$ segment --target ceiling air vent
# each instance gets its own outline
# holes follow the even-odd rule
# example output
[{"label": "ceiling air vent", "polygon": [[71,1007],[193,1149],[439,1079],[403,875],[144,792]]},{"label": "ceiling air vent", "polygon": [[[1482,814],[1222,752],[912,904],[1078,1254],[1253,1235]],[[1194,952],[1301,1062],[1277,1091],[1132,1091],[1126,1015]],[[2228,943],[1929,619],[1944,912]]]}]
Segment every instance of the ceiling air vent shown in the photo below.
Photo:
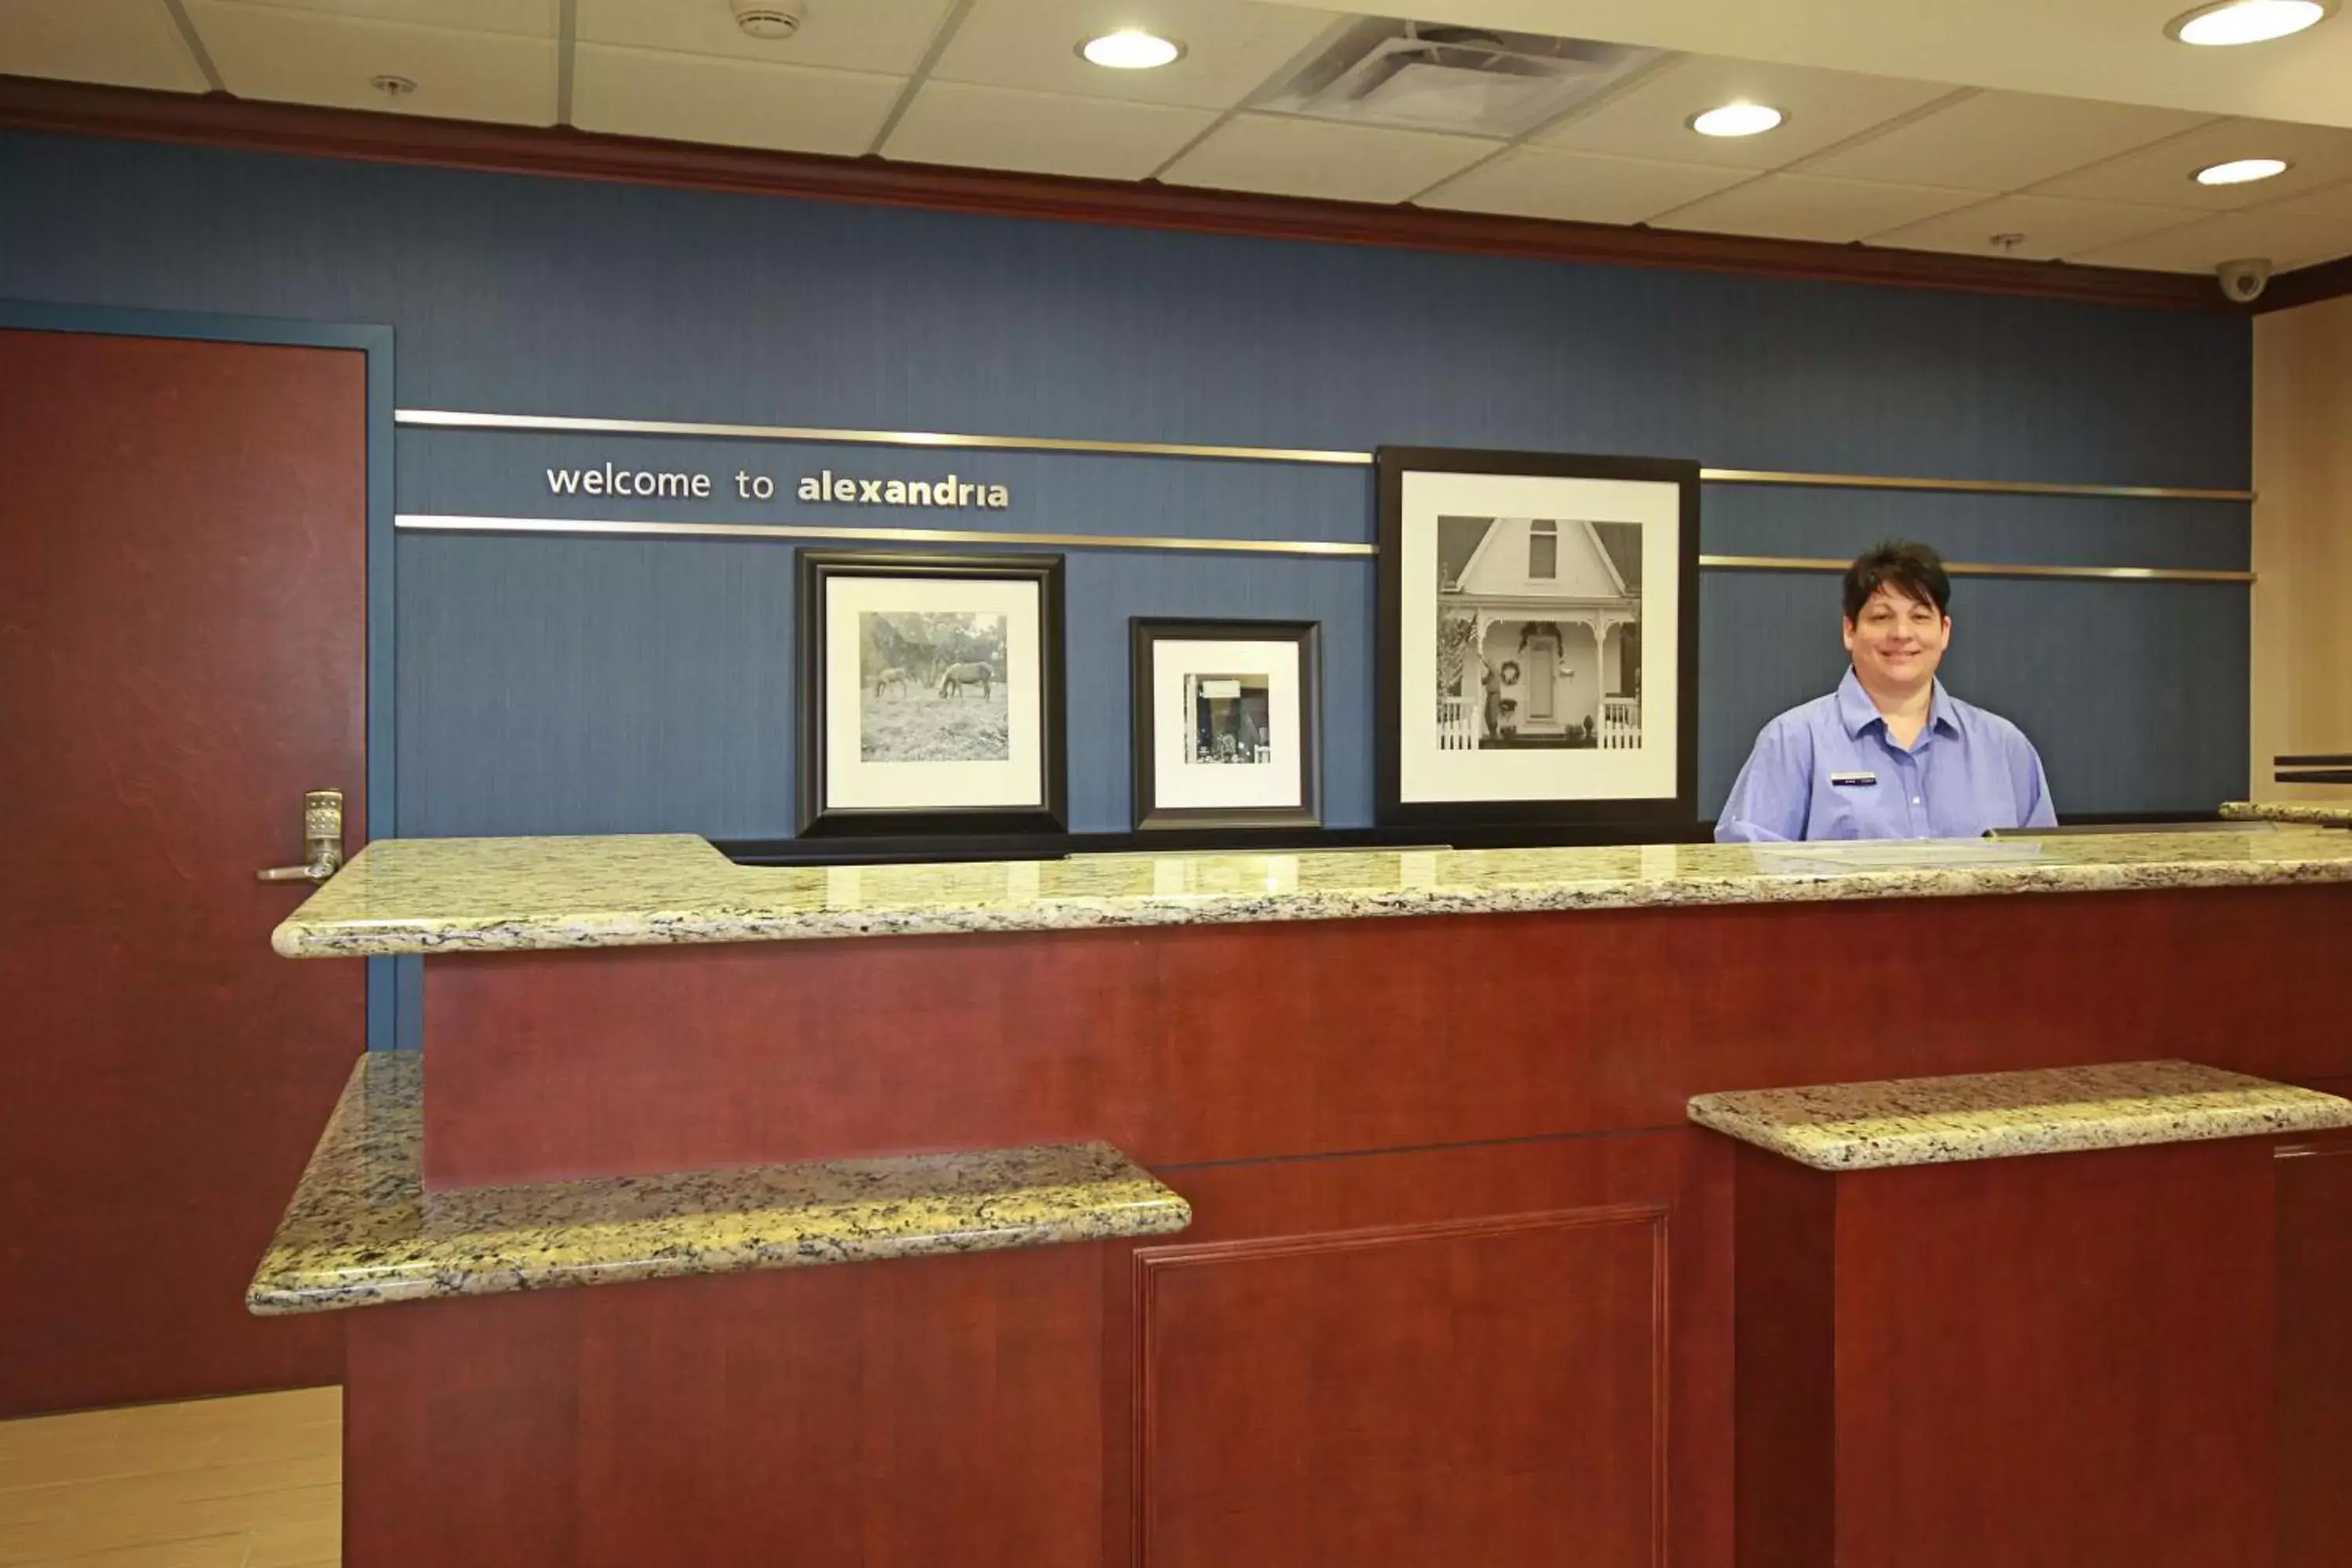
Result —
[{"label": "ceiling air vent", "polygon": [[1535,35],[1370,17],[1339,29],[1307,65],[1256,102],[1258,110],[1360,123],[1507,138],[1518,136],[1569,110],[1656,57],[1657,50]]}]

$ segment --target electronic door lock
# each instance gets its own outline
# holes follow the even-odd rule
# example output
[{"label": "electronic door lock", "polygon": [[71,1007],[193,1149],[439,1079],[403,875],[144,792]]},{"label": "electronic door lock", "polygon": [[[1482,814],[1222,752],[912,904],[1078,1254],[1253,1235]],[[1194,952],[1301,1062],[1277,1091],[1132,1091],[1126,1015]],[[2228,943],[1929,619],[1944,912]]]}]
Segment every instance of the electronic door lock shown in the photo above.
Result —
[{"label": "electronic door lock", "polygon": [[304,864],[265,868],[256,872],[258,880],[272,882],[306,881],[320,885],[333,877],[343,864],[343,794],[338,789],[308,791],[304,805]]}]

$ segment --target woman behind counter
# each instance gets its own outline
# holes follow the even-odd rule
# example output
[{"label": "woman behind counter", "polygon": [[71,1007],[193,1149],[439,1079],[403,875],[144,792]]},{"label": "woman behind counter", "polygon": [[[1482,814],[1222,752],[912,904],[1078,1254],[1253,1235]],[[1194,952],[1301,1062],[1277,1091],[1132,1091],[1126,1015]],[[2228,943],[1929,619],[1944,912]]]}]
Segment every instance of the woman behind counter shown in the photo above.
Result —
[{"label": "woman behind counter", "polygon": [[1889,542],[1858,556],[1844,574],[1843,637],[1852,665],[1835,691],[1786,711],[1765,725],[1718,817],[1715,837],[1725,843],[1877,838],[1977,837],[1991,828],[2055,826],[2056,817],[2038,752],[2016,724],[1950,696],[1936,675],[1950,639],[1949,582],[1937,552],[1924,543]]}]

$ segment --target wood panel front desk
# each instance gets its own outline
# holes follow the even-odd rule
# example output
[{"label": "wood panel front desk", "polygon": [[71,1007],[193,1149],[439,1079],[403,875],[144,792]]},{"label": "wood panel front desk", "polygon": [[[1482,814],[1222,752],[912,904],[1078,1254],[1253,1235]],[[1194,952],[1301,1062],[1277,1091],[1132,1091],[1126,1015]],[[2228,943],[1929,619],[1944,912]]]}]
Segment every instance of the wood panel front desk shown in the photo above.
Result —
[{"label": "wood panel front desk", "polygon": [[[425,952],[426,1060],[415,1212],[503,1202],[479,1188],[650,1178],[709,1169],[1078,1144],[1112,1145],[1191,1205],[1183,1233],[772,1271],[511,1292],[449,1266],[414,1300],[350,1316],[345,1558],[351,1564],[736,1563],[1226,1568],[1446,1563],[1728,1566],[1735,1551],[1735,1160],[1729,1141],[1685,1125],[1685,1102],[1710,1091],[2175,1058],[2321,1089],[2352,1080],[2352,833],[2261,824],[2242,831],[2000,844],[1147,857],[939,867],[740,868],[693,837],[377,842],[277,932],[289,956]],[[2262,1403],[2263,1516],[2237,1563],[2317,1564],[2352,1536],[2352,1354],[2330,1315],[2352,1285],[2352,1151],[2320,1137],[2278,1192],[2277,1390]],[[341,1261],[356,1287],[302,1305],[360,1304],[384,1250],[362,1237]]]},{"label": "wood panel front desk", "polygon": [[[2281,1250],[2281,1214],[2313,1190],[2336,1192],[2322,1136],[2352,1124],[2352,1100],[2186,1062],[2163,1061],[1714,1094],[1693,1100],[1693,1120],[1735,1137],[1738,1553],[1739,1562],[1969,1568],[1990,1563],[2200,1565],[2319,1562],[2343,1555],[2345,1539],[2280,1506],[2285,1500],[2340,1508],[2341,1476],[2294,1468],[2326,1448],[2301,1422],[2312,1393],[2280,1384],[2281,1355],[2341,1337],[2279,1321],[2281,1288],[2308,1309],[2326,1299]],[[2304,1238],[2345,1246],[2323,1226]]]}]

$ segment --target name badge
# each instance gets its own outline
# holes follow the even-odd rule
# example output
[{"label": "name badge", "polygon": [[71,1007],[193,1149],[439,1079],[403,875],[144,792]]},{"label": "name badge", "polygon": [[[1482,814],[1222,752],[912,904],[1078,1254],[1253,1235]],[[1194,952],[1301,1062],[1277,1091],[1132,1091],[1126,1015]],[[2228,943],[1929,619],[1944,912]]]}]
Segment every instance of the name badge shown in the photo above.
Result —
[{"label": "name badge", "polygon": [[1859,787],[1874,786],[1877,781],[1874,772],[1861,771],[1857,772],[1834,772],[1829,776],[1832,787]]}]

